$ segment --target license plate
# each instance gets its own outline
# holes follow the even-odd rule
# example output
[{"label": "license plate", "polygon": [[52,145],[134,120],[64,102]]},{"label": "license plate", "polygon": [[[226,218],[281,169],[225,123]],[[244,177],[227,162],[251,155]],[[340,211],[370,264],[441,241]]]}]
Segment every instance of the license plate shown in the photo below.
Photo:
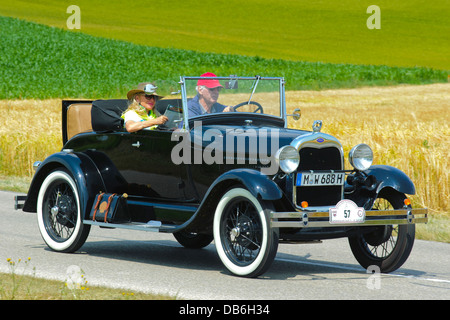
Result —
[{"label": "license plate", "polygon": [[339,186],[344,184],[345,173],[330,173],[332,172],[324,173],[309,173],[303,172],[297,174],[296,186]]},{"label": "license plate", "polygon": [[348,223],[363,223],[365,220],[365,212],[364,208],[358,207],[353,201],[345,199],[347,200],[342,200],[333,208],[329,208],[329,221],[331,224]]}]

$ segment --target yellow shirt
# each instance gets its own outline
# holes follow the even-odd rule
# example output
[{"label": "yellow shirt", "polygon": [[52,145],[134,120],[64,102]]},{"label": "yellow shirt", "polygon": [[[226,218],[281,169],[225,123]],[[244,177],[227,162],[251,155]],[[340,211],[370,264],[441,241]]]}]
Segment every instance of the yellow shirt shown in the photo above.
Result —
[{"label": "yellow shirt", "polygon": [[[130,111],[125,112],[123,116],[124,120],[124,124],[125,126],[126,122],[131,120],[137,122],[141,121],[145,121],[153,119],[156,119],[158,116],[155,111],[151,110],[147,113],[148,112],[142,112],[142,115],[138,114],[137,112],[133,110],[128,110]],[[146,130],[154,130],[156,129],[158,125],[153,125],[153,126],[145,128],[143,129]],[[141,106],[144,110],[145,108]]]}]

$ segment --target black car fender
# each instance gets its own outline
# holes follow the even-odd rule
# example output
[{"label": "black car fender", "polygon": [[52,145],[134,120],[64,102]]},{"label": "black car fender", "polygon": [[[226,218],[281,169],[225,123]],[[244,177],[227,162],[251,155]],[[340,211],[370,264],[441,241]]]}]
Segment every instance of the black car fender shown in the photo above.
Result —
[{"label": "black car fender", "polygon": [[267,201],[276,201],[282,199],[283,193],[277,184],[266,175],[257,170],[241,168],[228,171],[217,178],[210,186],[196,212],[191,219],[184,224],[186,232],[198,232],[207,233],[212,232],[212,223],[216,206],[223,194],[233,186],[238,185],[242,186],[248,190],[254,196],[259,199]]},{"label": "black car fender", "polygon": [[62,169],[68,172],[74,180],[78,189],[80,201],[81,211],[88,215],[95,196],[101,190],[106,190],[100,174],[94,163],[88,156],[83,153],[76,153],[68,151],[63,151],[51,155],[40,164],[32,180],[28,193],[27,198],[24,204],[23,211],[30,212],[37,212],[37,200],[40,188],[43,182],[49,173],[57,169]]},{"label": "black car fender", "polygon": [[346,193],[345,195],[347,199],[351,199],[360,206],[368,210],[372,207],[374,202],[385,189],[392,189],[405,194],[415,194],[415,188],[413,183],[409,177],[403,172],[397,168],[385,165],[375,165],[362,172],[358,171],[351,175],[347,179],[347,183],[345,187]]},{"label": "black car fender", "polygon": [[237,183],[241,184],[252,193],[252,195],[263,200],[273,201],[282,198],[282,192],[276,183],[271,180],[268,176],[256,170],[243,168],[241,169],[237,169],[231,170],[223,174],[216,179],[211,186],[209,190],[211,190],[222,184]]},{"label": "black car fender", "polygon": [[374,165],[364,172],[368,175],[371,175],[375,177],[377,182],[377,187],[376,191],[377,195],[382,189],[389,187],[397,191],[403,193],[413,195],[415,194],[415,188],[414,184],[410,178],[402,171],[394,167],[386,165]]}]

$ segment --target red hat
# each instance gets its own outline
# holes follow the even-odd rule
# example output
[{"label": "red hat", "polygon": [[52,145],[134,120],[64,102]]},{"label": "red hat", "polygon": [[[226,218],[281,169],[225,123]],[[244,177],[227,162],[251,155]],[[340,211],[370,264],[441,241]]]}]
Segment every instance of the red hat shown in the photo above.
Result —
[{"label": "red hat", "polygon": [[[210,89],[218,87],[223,87],[218,80],[210,79],[199,79],[197,83],[197,86],[205,86]],[[208,72],[203,74],[202,73],[201,77],[216,77],[216,75],[212,73]]]}]

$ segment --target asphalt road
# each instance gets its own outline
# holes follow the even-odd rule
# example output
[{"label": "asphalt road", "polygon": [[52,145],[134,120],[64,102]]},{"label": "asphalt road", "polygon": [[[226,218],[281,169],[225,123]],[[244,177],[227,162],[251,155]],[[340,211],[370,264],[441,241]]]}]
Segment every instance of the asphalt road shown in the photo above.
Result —
[{"label": "asphalt road", "polygon": [[13,192],[0,192],[0,272],[9,272],[7,257],[16,260],[31,258],[30,265],[35,268],[35,276],[66,281],[75,268],[81,268],[90,285],[102,285],[122,288],[132,291],[140,291],[175,295],[181,299],[268,300],[329,299],[334,300],[365,299],[446,299],[450,299],[450,244],[416,240],[412,253],[402,268],[389,275],[369,274],[359,266],[352,254],[346,239],[328,240],[320,244],[281,244],[271,270],[258,279],[241,278],[230,275],[222,265],[216,253],[214,243],[201,250],[184,249],[170,234],[165,234],[93,227],[86,243],[77,253],[69,254],[56,253],[48,249],[40,236],[35,215],[13,210]]}]

